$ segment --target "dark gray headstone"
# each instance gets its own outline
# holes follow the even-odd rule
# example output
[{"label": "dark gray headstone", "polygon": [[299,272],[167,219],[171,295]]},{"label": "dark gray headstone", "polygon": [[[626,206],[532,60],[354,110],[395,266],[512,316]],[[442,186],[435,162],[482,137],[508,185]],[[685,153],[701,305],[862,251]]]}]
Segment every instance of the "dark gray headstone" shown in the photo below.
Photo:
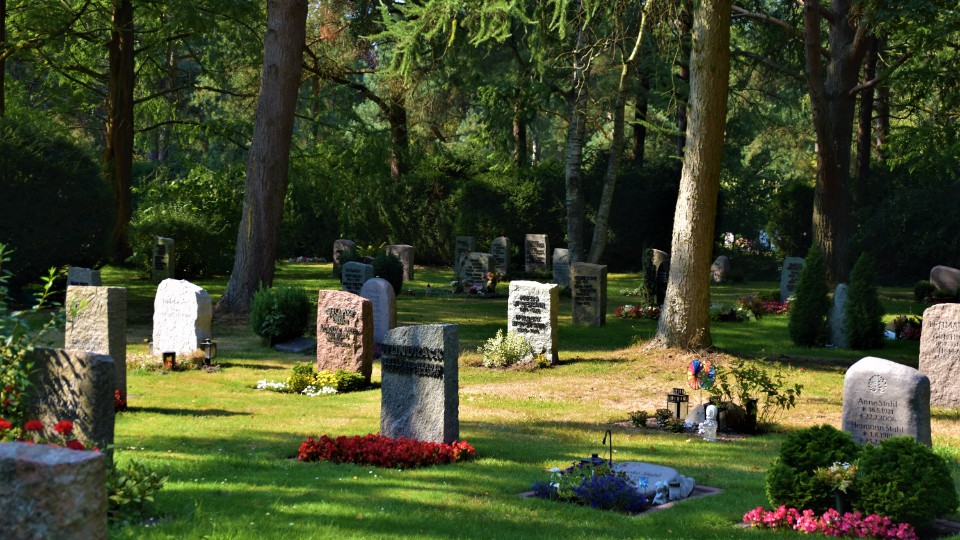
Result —
[{"label": "dark gray headstone", "polygon": [[922,328],[919,357],[919,371],[926,375],[930,381],[931,403],[933,407],[953,409],[960,407],[960,386],[956,380],[956,374],[960,372],[960,304],[938,304],[926,309],[923,314]]},{"label": "dark gray headstone", "polygon": [[438,324],[394,328],[384,337],[382,363],[381,412],[381,434],[392,438],[403,437],[426,441],[450,443],[459,438],[458,356],[459,352],[458,324]]},{"label": "dark gray headstone", "polygon": [[374,345],[373,336],[373,307],[370,301],[358,295],[344,291],[320,290],[318,294],[317,317],[317,369],[335,371],[339,369],[362,373],[368,382],[371,376]]},{"label": "dark gray headstone", "polygon": [[571,286],[573,310],[573,324],[596,326],[603,326],[605,321],[607,302],[607,266],[584,263],[572,263],[571,268]]},{"label": "dark gray headstone", "polygon": [[157,237],[154,243],[153,252],[152,277],[153,283],[159,283],[164,280],[174,278],[176,262],[175,253],[175,243],[173,239],[169,238]]},{"label": "dark gray headstone", "polygon": [[108,355],[72,350],[37,348],[34,353],[35,370],[31,377],[33,388],[31,401],[28,407],[28,417],[38,419],[44,424],[45,438],[54,439],[60,437],[52,429],[59,420],[71,420],[74,424],[74,434],[86,445],[93,445],[109,455],[108,445],[112,445],[114,441],[115,402],[116,378],[114,361]]},{"label": "dark gray headstone", "polygon": [[212,303],[210,295],[202,288],[185,280],[167,279],[160,283],[154,302],[153,329],[153,355],[160,355],[165,352],[173,352],[179,354],[190,355],[200,350],[198,345],[204,340],[211,337]]},{"label": "dark gray headstone", "polygon": [[559,300],[559,287],[555,284],[543,284],[531,281],[511,281],[509,288],[508,311],[508,331],[523,336],[535,354],[544,354],[552,364],[558,362],[557,335]]},{"label": "dark gray headstone", "polygon": [[570,287],[570,261],[569,250],[565,248],[554,248],[552,258],[553,281],[561,287]]},{"label": "dark gray headstone", "polygon": [[714,283],[724,283],[728,281],[730,277],[731,265],[729,258],[724,255],[719,255],[711,266],[711,278]]},{"label": "dark gray headstone", "polygon": [[960,269],[939,265],[932,268],[930,272],[930,281],[938,291],[956,296],[960,287]]},{"label": "dark gray headstone", "polygon": [[394,290],[391,284],[382,278],[373,278],[364,284],[359,294],[371,302],[373,313],[373,339],[376,348],[381,344],[388,331],[396,327],[396,298]]},{"label": "dark gray headstone", "polygon": [[781,301],[784,302],[790,297],[795,295],[798,282],[805,263],[804,259],[799,257],[787,257],[784,261],[781,274],[780,289]]},{"label": "dark gray headstone", "polygon": [[67,280],[67,286],[101,286],[102,284],[100,272],[97,270],[79,267],[71,267],[68,269]]},{"label": "dark gray headstone", "polygon": [[830,333],[831,344],[838,348],[848,348],[848,340],[846,332],[846,318],[845,311],[847,304],[847,285],[842,283],[837,285],[833,295],[833,302],[828,318]]},{"label": "dark gray headstone", "polygon": [[354,241],[347,239],[337,239],[333,244],[332,255],[333,275],[338,278],[341,276],[341,257],[342,253],[356,250],[356,245]]},{"label": "dark gray headstone", "polygon": [[66,296],[67,319],[65,329],[65,341],[64,348],[110,355],[116,367],[116,388],[126,394],[127,289],[120,287],[68,286]]},{"label": "dark gray headstone", "polygon": [[350,261],[341,266],[341,276],[342,290],[356,294],[358,294],[365,283],[369,280],[374,278],[375,274],[373,265],[364,264],[356,261]]},{"label": "dark gray headstone", "polygon": [[926,445],[931,445],[930,406],[930,380],[916,369],[883,359],[872,357],[865,357],[849,368],[844,378],[842,429],[850,433],[858,443],[879,444],[882,440],[895,436],[909,436]]},{"label": "dark gray headstone", "polygon": [[471,252],[464,257],[461,263],[461,278],[469,281],[470,283],[484,285],[486,282],[487,274],[491,273],[495,270],[494,263],[494,255],[487,253]]},{"label": "dark gray headstone", "polygon": [[509,238],[501,236],[494,239],[491,245],[491,252],[495,258],[495,268],[498,273],[505,277],[509,275],[509,265],[512,252],[512,245]]},{"label": "dark gray headstone", "polygon": [[544,234],[527,234],[525,237],[524,249],[525,257],[525,272],[545,272],[550,270],[550,248],[548,236]]},{"label": "dark gray headstone", "polygon": [[652,261],[654,269],[654,283],[656,299],[658,305],[664,305],[666,290],[669,279],[670,262],[670,258],[669,254],[661,250],[656,249],[652,249]]},{"label": "dark gray headstone", "polygon": [[463,258],[468,254],[476,251],[476,241],[475,237],[469,236],[457,236],[455,240],[454,261],[454,272],[460,279],[464,279],[461,273],[461,263]]},{"label": "dark gray headstone", "polygon": [[400,260],[403,267],[403,281],[413,281],[414,277],[414,257],[415,251],[413,246],[407,245],[400,245],[395,244],[386,246],[385,253],[396,256]]}]

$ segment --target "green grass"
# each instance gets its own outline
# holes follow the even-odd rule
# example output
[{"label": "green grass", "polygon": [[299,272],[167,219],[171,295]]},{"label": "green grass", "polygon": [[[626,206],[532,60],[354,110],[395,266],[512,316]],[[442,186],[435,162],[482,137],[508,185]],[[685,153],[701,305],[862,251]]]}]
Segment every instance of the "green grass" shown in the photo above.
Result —
[{"label": "green grass", "polygon": [[[532,372],[487,370],[476,366],[476,347],[506,324],[506,299],[476,299],[437,294],[449,285],[450,271],[417,268],[417,281],[404,287],[419,293],[430,283],[434,295],[404,294],[397,299],[399,324],[454,322],[461,326],[460,408],[461,436],[476,447],[479,459],[470,463],[404,471],[322,463],[301,463],[294,459],[300,442],[308,435],[360,435],[379,431],[379,390],[314,398],[253,390],[257,379],[285,380],[293,364],[311,357],[279,354],[265,347],[243,322],[214,321],[214,334],[220,345],[221,372],[130,372],[128,379],[130,410],[116,418],[117,461],[141,460],[171,476],[155,503],[161,519],[147,525],[115,526],[112,538],[701,538],[781,538],[781,534],[736,528],[744,512],[766,503],[763,491],[764,472],[778,452],[782,433],[711,444],[694,437],[639,429],[620,424],[631,410],[657,408],[671,387],[683,385],[686,364],[693,355],[679,351],[646,352],[632,345],[653,335],[654,322],[608,318],[605,328],[573,327],[568,300],[562,300],[559,328],[561,367]],[[723,494],[680,503],[673,509],[633,518],[566,504],[518,497],[533,481],[546,479],[546,470],[602,450],[600,442],[605,429],[613,429],[615,460],[644,460],[673,467],[703,484],[724,489]],[[787,417],[786,428],[825,422],[839,425],[843,371],[865,353],[793,347],[787,342],[784,317],[769,317],[755,323],[716,323],[712,333],[716,344],[727,353],[780,359],[784,355],[803,370],[794,374],[806,387],[801,405]],[[104,269],[103,283],[129,287],[129,354],[146,354],[155,286],[124,270]],[[328,265],[282,265],[277,280],[303,286],[309,293],[336,286]],[[957,463],[960,417],[945,411],[935,418],[934,441],[939,452]],[[637,277],[619,274],[610,276],[608,313],[631,299],[618,293],[637,286]],[[715,297],[728,302],[739,294],[777,286],[772,282],[715,288]],[[868,353],[916,363],[916,342]],[[900,313],[914,307],[895,289],[884,300]],[[198,281],[216,300],[226,287],[224,278]]]}]

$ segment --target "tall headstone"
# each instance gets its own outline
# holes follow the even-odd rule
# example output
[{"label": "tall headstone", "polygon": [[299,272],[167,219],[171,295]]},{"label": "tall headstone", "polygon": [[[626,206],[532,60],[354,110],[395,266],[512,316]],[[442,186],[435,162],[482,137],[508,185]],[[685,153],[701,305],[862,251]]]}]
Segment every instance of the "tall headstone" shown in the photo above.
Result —
[{"label": "tall headstone", "polygon": [[462,280],[461,267],[462,259],[472,252],[476,252],[476,241],[475,237],[469,236],[457,236],[455,241],[454,264],[454,270],[456,275]]},{"label": "tall headstone", "polygon": [[670,255],[662,250],[652,249],[652,263],[655,270],[654,282],[656,299],[658,305],[664,305],[666,290],[669,278],[670,262]]},{"label": "tall headstone", "polygon": [[113,445],[114,438],[116,374],[114,361],[107,355],[72,350],[37,348],[34,352],[34,372],[29,376],[34,389],[27,409],[29,418],[40,420],[45,426],[44,438],[60,438],[52,429],[59,420],[71,420],[74,425],[74,434],[86,445],[93,445],[110,456],[108,445]]},{"label": "tall headstone", "polygon": [[160,283],[154,302],[153,329],[153,355],[160,355],[165,352],[190,355],[200,350],[198,345],[204,340],[211,337],[212,303],[210,295],[202,288],[185,280],[167,279]]},{"label": "tall headstone", "polygon": [[176,262],[175,253],[175,242],[172,238],[157,237],[154,243],[153,252],[152,279],[153,283],[159,283],[164,280],[174,278]]},{"label": "tall headstone", "polygon": [[960,304],[938,304],[924,310],[919,357],[919,370],[930,379],[931,405],[934,407],[952,409],[960,407],[960,387],[955,380],[955,374],[960,372]]},{"label": "tall headstone", "polygon": [[570,263],[569,250],[564,248],[554,248],[552,258],[553,281],[561,287],[570,287]]},{"label": "tall headstone", "polygon": [[116,375],[116,388],[126,394],[126,372],[127,292],[125,287],[68,286],[66,295],[67,319],[65,329],[65,348],[109,355],[114,360]]},{"label": "tall headstone", "polygon": [[799,257],[787,257],[784,261],[782,268],[780,284],[780,289],[781,301],[785,302],[790,297],[795,295],[800,275],[805,264],[804,259]]},{"label": "tall headstone", "polygon": [[557,333],[559,302],[559,286],[555,284],[543,284],[531,281],[511,281],[509,288],[508,311],[508,331],[523,336],[535,354],[544,354],[552,364],[558,362]]},{"label": "tall headstone", "polygon": [[607,301],[607,266],[585,263],[572,263],[571,268],[571,286],[573,310],[573,324],[599,327],[605,325]]},{"label": "tall headstone", "polygon": [[92,452],[81,452],[56,446],[14,442],[0,444],[0,510],[0,528],[6,538],[23,540],[68,539],[107,540],[109,531],[107,517],[108,503],[106,489],[106,459],[104,455]]},{"label": "tall headstone", "polygon": [[373,315],[373,338],[375,349],[380,347],[387,332],[397,326],[396,299],[394,289],[389,282],[381,278],[374,278],[364,283],[359,295],[371,302]]},{"label": "tall headstone", "polygon": [[342,291],[320,290],[318,297],[317,324],[317,369],[334,371],[338,369],[362,373],[368,382],[371,376],[374,345],[373,332],[374,332],[373,307],[370,301],[358,295]]},{"label": "tall headstone", "polygon": [[847,285],[843,283],[837,285],[833,295],[833,303],[828,318],[830,333],[831,344],[838,348],[847,348],[849,347],[846,331],[846,318],[845,311],[847,303]]},{"label": "tall headstone", "polygon": [[357,294],[359,293],[364,283],[375,276],[374,266],[354,261],[350,261],[341,266],[341,276],[342,290]]},{"label": "tall headstone", "polygon": [[387,334],[383,342],[381,404],[381,434],[393,438],[402,437],[425,441],[451,443],[459,439],[458,359],[459,351],[458,324],[436,324],[393,328]]},{"label": "tall headstone", "polygon": [[726,283],[730,278],[731,265],[730,260],[726,255],[719,255],[711,266],[711,278],[714,283]]},{"label": "tall headstone", "polygon": [[509,275],[509,265],[512,252],[512,245],[509,238],[501,236],[494,239],[491,244],[491,252],[495,258],[495,271],[505,277]]},{"label": "tall headstone", "polygon": [[356,244],[352,240],[346,239],[337,239],[333,244],[332,261],[333,259],[333,275],[339,278],[341,275],[341,256],[344,252],[353,251],[356,249]]},{"label": "tall headstone", "polygon": [[488,253],[470,252],[462,261],[461,274],[461,278],[469,281],[474,284],[485,285],[487,274],[495,270],[494,262],[495,260],[493,255]]},{"label": "tall headstone", "polygon": [[548,236],[544,234],[527,234],[525,237],[524,249],[525,255],[525,272],[545,272],[550,270],[550,260],[548,256],[550,246]]},{"label": "tall headstone", "polygon": [[926,445],[931,445],[930,404],[930,380],[916,369],[883,359],[872,357],[865,357],[849,368],[844,378],[842,429],[850,433],[858,443],[879,444],[882,440],[895,436],[909,436]]},{"label": "tall headstone", "polygon": [[101,286],[102,284],[100,272],[97,270],[79,267],[71,267],[68,269],[67,280],[67,286]]},{"label": "tall headstone", "polygon": [[401,245],[396,244],[392,245],[388,245],[385,250],[386,254],[391,254],[395,256],[401,261],[403,268],[403,281],[413,281],[414,277],[414,260],[415,250],[413,246],[407,245]]}]

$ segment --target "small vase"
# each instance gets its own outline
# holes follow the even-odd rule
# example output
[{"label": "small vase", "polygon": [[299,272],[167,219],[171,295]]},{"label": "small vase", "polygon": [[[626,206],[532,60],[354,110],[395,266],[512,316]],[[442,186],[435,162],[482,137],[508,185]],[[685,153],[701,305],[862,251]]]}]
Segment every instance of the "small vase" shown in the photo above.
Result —
[{"label": "small vase", "polygon": [[846,498],[846,494],[836,489],[834,493],[835,497],[835,508],[840,514],[844,514],[847,510]]}]

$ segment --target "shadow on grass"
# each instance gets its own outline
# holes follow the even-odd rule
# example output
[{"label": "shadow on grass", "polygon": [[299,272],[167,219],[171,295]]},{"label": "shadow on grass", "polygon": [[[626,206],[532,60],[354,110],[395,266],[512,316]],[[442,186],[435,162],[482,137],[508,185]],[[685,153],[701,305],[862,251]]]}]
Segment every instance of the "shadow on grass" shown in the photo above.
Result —
[{"label": "shadow on grass", "polygon": [[248,412],[241,412],[229,411],[221,409],[180,409],[168,408],[146,407],[129,407],[126,412],[135,413],[139,412],[181,416],[206,417],[250,416],[252,415]]}]

